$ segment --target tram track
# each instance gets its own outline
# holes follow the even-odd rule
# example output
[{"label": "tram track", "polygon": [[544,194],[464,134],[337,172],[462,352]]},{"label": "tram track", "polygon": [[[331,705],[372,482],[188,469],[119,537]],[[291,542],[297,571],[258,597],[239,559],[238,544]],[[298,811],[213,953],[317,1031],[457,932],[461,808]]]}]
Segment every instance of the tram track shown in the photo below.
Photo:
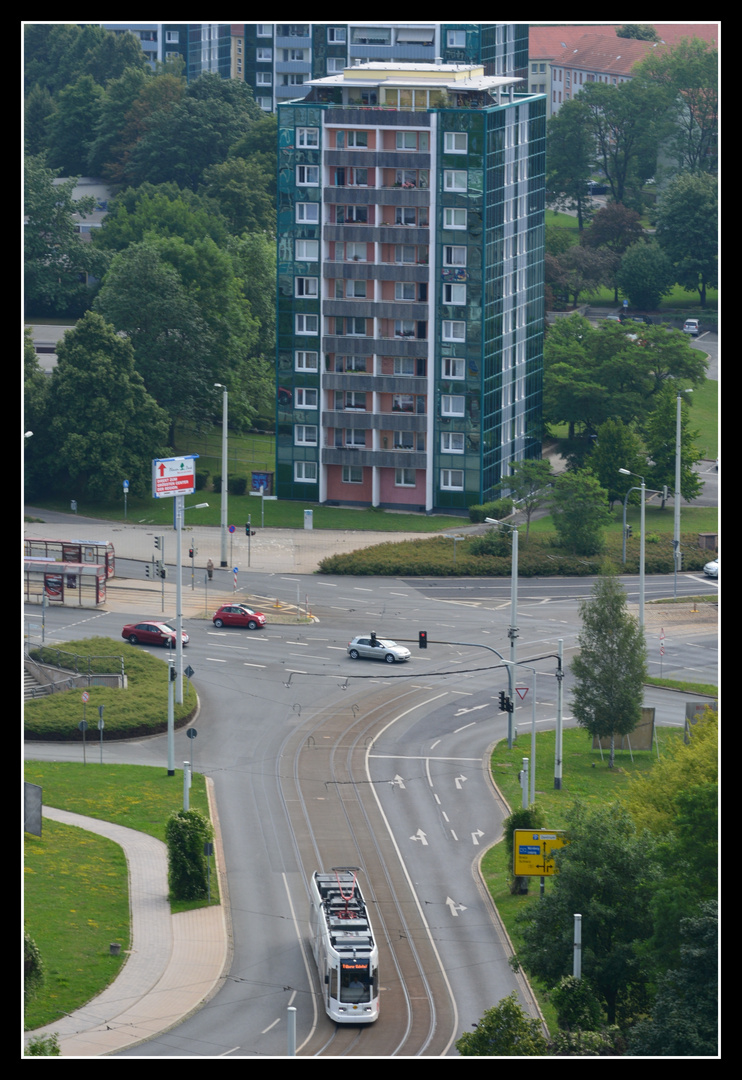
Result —
[{"label": "tram track", "polygon": [[416,688],[390,694],[387,686],[369,691],[361,709],[335,705],[314,715],[292,732],[284,745],[281,761],[291,761],[291,770],[279,769],[279,783],[305,883],[317,869],[326,870],[336,865],[358,865],[362,870],[363,885],[379,950],[380,1019],[369,1026],[333,1025],[322,1007],[322,987],[316,982],[318,1022],[299,1052],[306,1056],[424,1056],[446,1054],[457,1034],[458,1017],[447,979],[420,907],[372,789],[366,758],[376,732],[387,726],[398,713],[413,706],[421,691]]}]

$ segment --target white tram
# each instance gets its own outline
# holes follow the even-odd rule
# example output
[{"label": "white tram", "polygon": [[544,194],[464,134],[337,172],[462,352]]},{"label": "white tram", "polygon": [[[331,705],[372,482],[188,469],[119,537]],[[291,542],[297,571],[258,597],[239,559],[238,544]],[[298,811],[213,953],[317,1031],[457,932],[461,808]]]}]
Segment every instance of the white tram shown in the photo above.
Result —
[{"label": "white tram", "polygon": [[327,873],[315,872],[311,880],[310,921],[313,951],[323,989],[325,1008],[330,1018],[339,1023],[371,1023],[377,1019],[379,1008],[378,951],[365,904],[356,876],[358,867],[337,867]]}]

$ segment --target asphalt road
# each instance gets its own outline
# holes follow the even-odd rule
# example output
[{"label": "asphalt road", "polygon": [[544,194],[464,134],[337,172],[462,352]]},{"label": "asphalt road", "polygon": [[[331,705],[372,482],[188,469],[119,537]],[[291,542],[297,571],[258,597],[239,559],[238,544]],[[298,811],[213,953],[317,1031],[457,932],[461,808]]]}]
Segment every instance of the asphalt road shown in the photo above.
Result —
[{"label": "asphalt road", "polygon": [[[252,576],[250,596],[291,603],[306,595],[317,621],[310,625],[268,625],[265,631],[216,630],[208,619],[185,619],[191,642],[186,653],[201,704],[194,741],[176,733],[176,762],[194,757],[194,766],[214,779],[224,841],[234,937],[234,961],[223,988],[203,1009],[163,1036],[131,1052],[131,1056],[262,1056],[285,1053],[283,1020],[288,1003],[296,1005],[300,1052],[327,1055],[451,1054],[453,1040],[513,987],[531,1009],[527,988],[510,970],[495,918],[476,878],[477,856],[496,840],[504,811],[485,773],[488,748],[506,733],[496,698],[508,679],[491,652],[456,642],[486,644],[508,656],[509,581],[323,578],[286,574]],[[380,1022],[346,1045],[317,1004],[319,988],[306,947],[306,877],[317,865],[359,864],[368,874],[363,886],[378,894],[379,932],[385,943],[384,995],[396,1024]],[[534,701],[537,730],[555,725],[555,654],[561,639],[567,665],[579,631],[578,603],[591,588],[591,579],[527,580],[520,584],[518,659],[539,669],[536,676],[523,668],[517,683],[525,691],[513,719],[527,745]],[[648,578],[646,585],[647,634],[653,671],[715,683],[718,657],[715,611],[706,604],[677,618],[677,607],[649,603],[672,592],[671,578]],[[56,608],[45,615],[47,642],[97,634],[117,637],[128,616]],[[349,638],[370,629],[411,643],[412,661],[395,667],[347,658]],[[167,766],[166,738],[104,745],[104,760]],[[648,688],[645,701],[656,707],[658,724],[683,724],[687,696]],[[27,756],[79,761],[80,746],[26,746]],[[679,575],[679,595],[717,592],[718,585],[700,575]],[[397,1004],[401,986],[417,986],[421,970],[431,976],[420,991]],[[631,603],[637,599],[637,578],[624,579]],[[419,629],[428,630],[429,649],[416,649]],[[570,723],[569,673],[565,681],[566,724]],[[433,977],[433,968],[445,971],[448,985]]]}]

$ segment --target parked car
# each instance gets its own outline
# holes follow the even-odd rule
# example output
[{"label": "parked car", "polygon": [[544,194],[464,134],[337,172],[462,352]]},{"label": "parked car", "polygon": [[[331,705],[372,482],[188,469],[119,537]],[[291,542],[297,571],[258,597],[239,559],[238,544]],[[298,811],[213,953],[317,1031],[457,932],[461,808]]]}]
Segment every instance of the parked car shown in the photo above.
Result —
[{"label": "parked car", "polygon": [[718,559],[708,562],[704,567],[704,573],[711,578],[718,579]]},{"label": "parked car", "polygon": [[700,322],[696,319],[689,319],[685,321],[683,328],[683,332],[693,335],[698,335],[700,331]]},{"label": "parked car", "polygon": [[[135,624],[128,624],[123,627],[121,636],[132,644],[160,645],[169,648],[174,648],[176,643],[176,630],[166,623],[154,622],[142,622]],[[182,645],[187,645],[189,641],[189,635],[182,631]]]},{"label": "parked car", "polygon": [[623,322],[623,316],[617,315],[609,315],[604,317],[604,321],[613,321],[621,323]]},{"label": "parked car", "polygon": [[643,315],[630,316],[630,321],[646,325],[653,325],[653,321],[651,317]]},{"label": "parked car", "polygon": [[214,614],[212,618],[213,623],[216,627],[229,626],[245,627],[251,630],[264,627],[266,623],[266,618],[264,614],[242,604],[228,604],[220,607]]},{"label": "parked car", "polygon": [[594,195],[603,195],[607,194],[607,185],[592,181],[588,181],[586,186],[589,194]]},{"label": "parked car", "polygon": [[348,654],[352,659],[367,658],[382,660],[389,663],[408,661],[411,656],[410,650],[389,639],[378,638],[373,631],[370,635],[355,637],[348,645]]}]

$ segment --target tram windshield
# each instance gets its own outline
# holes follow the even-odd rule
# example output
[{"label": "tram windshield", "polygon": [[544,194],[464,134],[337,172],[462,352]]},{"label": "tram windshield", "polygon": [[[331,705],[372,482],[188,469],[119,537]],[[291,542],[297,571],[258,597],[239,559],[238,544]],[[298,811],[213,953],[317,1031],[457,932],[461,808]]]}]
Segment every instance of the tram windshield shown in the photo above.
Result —
[{"label": "tram windshield", "polygon": [[360,961],[341,962],[341,980],[339,1001],[350,1003],[367,1002],[371,1000],[371,977],[368,963]]}]

